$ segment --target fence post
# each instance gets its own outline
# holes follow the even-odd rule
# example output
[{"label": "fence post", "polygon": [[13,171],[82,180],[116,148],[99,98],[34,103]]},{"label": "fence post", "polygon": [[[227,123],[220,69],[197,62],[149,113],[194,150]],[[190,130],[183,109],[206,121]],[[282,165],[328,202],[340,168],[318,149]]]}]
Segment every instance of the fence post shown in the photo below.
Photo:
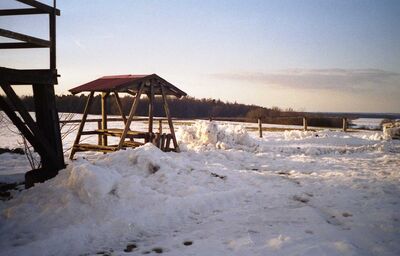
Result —
[{"label": "fence post", "polygon": [[343,132],[346,132],[347,130],[347,118],[345,117],[343,117]]},{"label": "fence post", "polygon": [[262,122],[260,117],[258,120],[259,137],[262,138],[263,137],[262,130]]},{"label": "fence post", "polygon": [[307,117],[303,117],[303,130],[306,131],[307,131],[308,127],[307,121]]}]

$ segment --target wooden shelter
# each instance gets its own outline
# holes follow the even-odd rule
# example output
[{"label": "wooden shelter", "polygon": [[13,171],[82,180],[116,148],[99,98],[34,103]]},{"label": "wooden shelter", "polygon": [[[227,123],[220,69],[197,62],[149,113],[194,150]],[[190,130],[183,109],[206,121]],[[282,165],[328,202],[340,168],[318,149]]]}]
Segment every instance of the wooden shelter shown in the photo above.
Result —
[{"label": "wooden shelter", "polygon": [[[167,100],[167,96],[174,96],[179,98],[187,94],[155,74],[150,75],[133,75],[105,76],[90,82],[74,88],[69,91],[74,94],[85,92],[89,92],[89,94],[79,128],[70,155],[70,159],[73,159],[75,153],[81,151],[89,151],[112,152],[128,147],[136,147],[148,142],[151,142],[164,151],[174,151],[179,152],[179,148],[176,139],[173,124],[170,113]],[[101,110],[102,116],[101,127],[95,130],[89,131],[83,131],[84,127],[95,93],[101,93]],[[148,113],[148,127],[147,131],[134,131],[130,129],[131,124],[134,119],[140,100],[143,95],[147,96],[149,100]],[[161,96],[166,118],[168,122],[170,133],[153,133],[153,126],[154,118],[153,113],[156,96]],[[124,129],[107,129],[107,99],[112,96],[115,96],[115,101],[121,114],[124,125]],[[128,117],[125,116],[119,95],[121,93],[127,93],[134,96]],[[98,134],[98,143],[94,144],[80,143],[81,136]],[[107,136],[120,137],[118,145],[108,145]],[[173,145],[171,146],[171,140]]]},{"label": "wooden shelter", "polygon": [[[54,86],[57,82],[58,75],[56,65],[56,16],[60,15],[60,11],[56,7],[55,0],[53,2],[53,6],[46,5],[34,0],[15,0],[26,5],[26,8],[10,9],[4,9],[0,10],[0,16],[13,16],[36,15],[48,15],[49,21],[49,39],[42,39],[0,28],[0,37],[5,37],[15,41],[9,42],[4,42],[0,43],[0,49],[18,49],[49,48],[49,68],[45,69],[15,69],[4,67],[0,67],[0,85],[5,95],[0,95],[0,109],[4,111],[9,118],[40,156],[41,160],[41,169],[29,171],[25,176],[25,186],[30,187],[36,182],[40,182],[53,177],[65,166],[60,131],[58,113],[56,108]],[[36,119],[33,119],[12,87],[20,85],[32,85]]]}]

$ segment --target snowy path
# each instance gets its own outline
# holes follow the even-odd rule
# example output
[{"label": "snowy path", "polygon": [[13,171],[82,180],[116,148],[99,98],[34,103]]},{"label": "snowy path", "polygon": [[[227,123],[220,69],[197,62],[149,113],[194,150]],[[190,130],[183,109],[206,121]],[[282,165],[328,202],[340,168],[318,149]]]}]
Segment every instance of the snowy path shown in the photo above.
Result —
[{"label": "snowy path", "polygon": [[73,162],[54,179],[29,190],[14,194],[15,198],[6,202],[0,202],[0,255],[95,255],[100,252],[104,255],[139,255],[146,254],[181,255],[400,255],[400,141],[375,140],[372,133],[306,132],[267,133],[267,138],[261,139],[250,136],[240,127],[201,123],[190,127],[184,127],[179,131],[180,142],[185,151],[180,153],[163,153],[151,145],[106,155],[91,155],[90,160],[80,159]]}]

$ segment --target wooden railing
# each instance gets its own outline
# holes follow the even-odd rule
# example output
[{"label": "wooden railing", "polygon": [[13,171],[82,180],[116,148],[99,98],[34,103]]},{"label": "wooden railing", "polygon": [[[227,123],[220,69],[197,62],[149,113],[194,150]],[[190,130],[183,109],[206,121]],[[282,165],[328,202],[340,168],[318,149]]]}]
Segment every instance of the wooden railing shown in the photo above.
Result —
[{"label": "wooden railing", "polygon": [[[263,124],[268,124],[268,122],[263,122],[261,118],[257,119],[239,118],[194,118],[196,119],[190,118],[173,118],[173,121],[191,121],[198,120],[221,121],[245,122],[253,122],[257,121],[258,127],[259,137],[262,138],[263,136]],[[274,119],[302,119],[302,126],[304,131],[309,130],[309,123],[308,125],[309,118],[307,117],[295,116],[297,117],[274,117]],[[341,130],[346,133],[348,129],[348,120],[346,117],[342,117],[342,125]],[[165,118],[156,118],[155,116],[154,120],[159,122],[159,126],[158,129],[160,134],[162,133],[162,129],[163,121],[168,120]],[[87,119],[86,122],[97,122],[98,129],[101,129],[101,125],[102,119],[100,118],[96,118],[94,119]],[[65,124],[80,123],[82,120],[60,120],[60,124]],[[125,121],[121,118],[108,118],[107,121],[110,122],[122,122]],[[148,120],[147,116],[142,118],[135,118],[131,121],[146,121]],[[325,120],[328,117],[324,117]],[[317,117],[312,117],[315,118]],[[284,125],[286,124],[281,124]]]}]

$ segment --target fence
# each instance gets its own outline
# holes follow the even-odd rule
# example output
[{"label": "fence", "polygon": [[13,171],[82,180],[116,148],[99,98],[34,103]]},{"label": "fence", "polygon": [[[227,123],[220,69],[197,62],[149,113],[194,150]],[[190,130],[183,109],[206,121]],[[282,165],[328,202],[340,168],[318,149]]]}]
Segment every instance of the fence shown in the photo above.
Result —
[{"label": "fence", "polygon": [[[255,119],[241,118],[213,118],[209,118],[187,119],[178,118],[174,118],[173,121],[191,121],[196,120],[223,121],[246,122],[255,122]],[[309,130],[309,117],[302,117],[296,116],[298,117],[273,117],[277,120],[282,119],[302,119],[302,126],[304,131]],[[257,119],[259,137],[262,138],[263,136],[263,124],[267,124],[269,122],[263,122],[262,118]],[[348,120],[346,117],[342,117],[342,125],[341,130],[346,133],[348,129]],[[159,125],[158,129],[160,134],[162,133],[162,129],[163,121],[168,120],[165,118],[154,118],[155,121],[158,121]],[[60,120],[60,124],[65,124],[80,123],[82,120]],[[101,129],[101,125],[102,119],[98,118],[94,119],[87,119],[86,122],[97,122],[98,129]],[[108,118],[107,121],[110,122],[123,122],[123,118]],[[135,118],[131,121],[146,121],[148,118]],[[314,119],[318,119],[317,117],[313,117]],[[325,116],[324,119],[328,119]]]}]

